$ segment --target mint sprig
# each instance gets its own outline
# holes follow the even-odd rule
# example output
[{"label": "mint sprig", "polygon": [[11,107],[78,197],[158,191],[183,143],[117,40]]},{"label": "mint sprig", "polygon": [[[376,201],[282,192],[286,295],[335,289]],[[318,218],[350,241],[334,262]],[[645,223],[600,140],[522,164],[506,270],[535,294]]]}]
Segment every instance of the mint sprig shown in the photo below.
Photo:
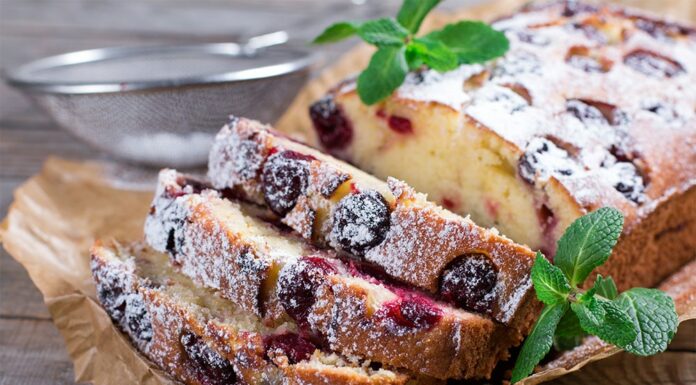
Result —
[{"label": "mint sprig", "polygon": [[415,36],[426,16],[441,0],[405,0],[396,18],[383,18],[361,22],[342,22],[331,25],[312,41],[316,44],[333,43],[356,35],[366,42],[379,48],[373,55],[367,68],[360,74],[357,86],[358,93],[363,103],[370,105],[380,102],[389,96],[402,84],[408,71],[427,67],[439,72],[444,72],[452,70],[463,64],[480,63],[502,56],[509,48],[509,43],[504,34],[479,21],[461,21],[450,25],[421,37]]},{"label": "mint sprig", "polygon": [[619,294],[613,278],[598,275],[592,287],[585,291],[579,289],[594,269],[607,261],[622,231],[623,215],[618,210],[611,208],[602,208],[575,220],[559,240],[554,266],[538,252],[531,273],[531,277],[538,299],[545,304],[541,314],[523,345],[512,373],[512,384],[529,375],[548,352],[553,344],[558,349],[573,348],[586,335],[592,335],[636,355],[651,355],[664,351],[676,332],[678,321],[673,300],[663,292],[656,289],[634,288]]}]

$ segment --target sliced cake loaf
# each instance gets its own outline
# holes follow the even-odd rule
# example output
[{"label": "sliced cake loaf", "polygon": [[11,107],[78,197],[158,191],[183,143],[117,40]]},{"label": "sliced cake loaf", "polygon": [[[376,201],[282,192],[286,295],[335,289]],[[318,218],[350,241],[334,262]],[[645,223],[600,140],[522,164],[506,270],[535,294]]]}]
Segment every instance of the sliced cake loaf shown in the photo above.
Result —
[{"label": "sliced cake loaf", "polygon": [[322,385],[341,384],[372,385],[416,383],[414,378],[384,369],[372,369],[369,362],[354,358],[346,359],[318,349],[314,343],[298,335],[292,323],[273,328],[266,327],[254,316],[218,296],[215,292],[195,286],[191,280],[171,269],[167,256],[139,244],[122,245],[114,244],[93,246],[91,267],[96,284],[98,300],[117,326],[126,333],[141,352],[179,381],[191,385],[217,385],[241,383],[252,385],[271,384]]},{"label": "sliced cake loaf", "polygon": [[[268,325],[276,325],[293,320],[301,334],[323,342],[330,349],[344,355],[355,355],[393,367],[442,379],[453,378],[484,378],[490,375],[498,361],[507,358],[509,348],[521,342],[524,331],[505,326],[488,318],[449,305],[428,294],[414,290],[390,279],[378,266],[359,260],[337,257],[335,253],[315,248],[287,229],[260,219],[263,215],[253,206],[232,201],[172,170],[163,170],[160,175],[160,185],[146,224],[146,239],[156,249],[169,252],[174,265],[198,283],[220,291],[221,295],[260,315]],[[538,309],[533,304],[521,310],[527,317],[525,323],[531,323]],[[247,295],[239,293],[256,293],[256,302],[246,301]],[[262,280],[257,279],[262,271]]]},{"label": "sliced cake loaf", "polygon": [[573,220],[604,205],[618,208],[626,215],[625,231],[610,261],[598,271],[613,276],[622,289],[638,285],[654,285],[696,256],[696,29],[613,6],[592,5],[574,1],[558,1],[540,6],[530,6],[493,24],[510,39],[510,50],[502,59],[482,65],[466,65],[445,74],[426,69],[410,73],[402,86],[384,101],[368,107],[359,100],[354,79],[347,79],[309,108],[315,131],[307,134],[319,147],[380,177],[392,176],[404,180],[453,212],[471,215],[478,224],[496,227],[512,239],[553,256],[558,238]]},{"label": "sliced cake loaf", "polygon": [[489,315],[498,321],[525,332],[533,319],[530,315],[536,308],[529,275],[535,254],[527,247],[516,244],[493,230],[481,228],[467,218],[460,217],[431,203],[403,182],[393,179],[385,183],[349,165],[278,134],[258,122],[242,118],[234,118],[219,133],[211,151],[209,166],[209,176],[214,187],[221,190],[228,196],[236,196],[268,207],[271,213],[302,236],[320,246],[328,246],[379,266],[390,276],[402,282],[415,286],[459,307]]}]

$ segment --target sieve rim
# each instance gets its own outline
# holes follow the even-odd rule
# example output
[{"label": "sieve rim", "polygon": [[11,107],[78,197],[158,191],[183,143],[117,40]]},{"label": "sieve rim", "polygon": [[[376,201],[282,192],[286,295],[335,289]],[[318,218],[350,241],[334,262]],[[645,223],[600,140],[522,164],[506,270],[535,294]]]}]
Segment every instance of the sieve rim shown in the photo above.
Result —
[{"label": "sieve rim", "polygon": [[[8,84],[23,90],[51,94],[84,94],[113,93],[185,86],[228,83],[277,77],[307,69],[312,63],[312,56],[308,50],[285,45],[268,47],[253,53],[246,52],[243,44],[229,42],[225,43],[211,43],[187,45],[162,45],[109,47],[75,51],[47,57],[26,63],[12,70],[6,71],[3,76]],[[263,55],[263,51],[284,51],[297,57],[277,63],[254,68],[223,72],[205,75],[186,76],[166,79],[149,80],[96,82],[40,81],[31,79],[32,72],[60,67],[65,67],[113,59],[127,58],[142,54],[188,52],[235,57],[253,54]]]}]

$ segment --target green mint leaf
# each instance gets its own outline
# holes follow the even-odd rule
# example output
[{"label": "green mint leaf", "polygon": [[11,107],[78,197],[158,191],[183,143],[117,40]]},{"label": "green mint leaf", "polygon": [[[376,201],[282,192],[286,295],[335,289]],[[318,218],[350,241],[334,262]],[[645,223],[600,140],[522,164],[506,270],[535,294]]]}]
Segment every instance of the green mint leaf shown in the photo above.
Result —
[{"label": "green mint leaf", "polygon": [[359,76],[357,82],[357,90],[362,102],[368,105],[374,104],[382,100],[391,95],[393,91],[399,87],[403,82],[406,76],[408,69],[405,56],[405,47],[385,47],[379,49],[372,57],[368,66]]},{"label": "green mint leaf", "polygon": [[475,21],[463,21],[445,26],[443,29],[429,33],[424,37],[430,40],[436,40],[442,42],[456,54],[460,64],[484,62],[502,56],[509,48],[509,42],[503,33],[496,30],[483,22]]},{"label": "green mint leaf", "polygon": [[313,40],[312,44],[320,44],[333,43],[350,37],[356,34],[359,27],[359,23],[345,22],[340,22],[332,25],[327,28],[318,36]]},{"label": "green mint leaf", "polygon": [[564,351],[571,350],[580,345],[583,341],[587,334],[581,334],[583,335],[569,336],[562,336],[554,335],[554,340],[553,344],[554,348],[558,351]]},{"label": "green mint leaf", "polygon": [[407,59],[411,68],[411,62],[418,63],[418,60],[408,59],[413,54],[420,62],[437,71],[444,72],[455,69],[458,65],[457,55],[441,42],[422,38],[414,38],[409,44],[407,48]]},{"label": "green mint leaf", "polygon": [[590,334],[595,334],[600,326],[605,320],[606,313],[604,309],[594,297],[590,296],[577,302],[571,303],[571,308],[577,317],[583,330]]},{"label": "green mint leaf", "polygon": [[406,52],[405,54],[409,69],[412,71],[420,69],[424,64],[423,60],[419,53],[416,50],[413,45],[414,44],[409,44],[406,48]]},{"label": "green mint leaf", "polygon": [[567,311],[562,318],[559,323],[555,333],[557,337],[558,336],[570,337],[575,336],[583,336],[586,334],[580,325],[578,318],[573,311]]},{"label": "green mint leaf", "polygon": [[620,294],[614,302],[631,320],[638,335],[633,342],[621,347],[627,351],[637,355],[646,356],[665,351],[669,343],[677,331],[678,319],[673,300],[665,293],[656,289],[634,288]]},{"label": "green mint leaf", "polygon": [[600,275],[598,275],[595,282],[593,287],[596,291],[597,294],[607,299],[611,300],[615,299],[618,295],[618,290],[615,283],[611,277],[607,277],[605,278]]},{"label": "green mint leaf", "polygon": [[554,345],[558,351],[569,350],[579,345],[587,334],[580,325],[577,317],[573,311],[566,311],[566,312],[561,319],[556,329],[554,336]]},{"label": "green mint leaf", "polygon": [[546,305],[542,311],[530,334],[525,340],[514,367],[511,380],[513,384],[527,376],[534,370],[534,368],[549,351],[553,343],[554,332],[560,320],[568,308],[567,301],[552,305]]},{"label": "green mint leaf", "polygon": [[632,323],[631,318],[614,302],[602,299],[597,299],[597,303],[605,310],[605,317],[604,321],[593,334],[604,341],[620,347],[623,347],[631,343],[636,339],[637,333],[636,329]]},{"label": "green mint leaf", "polygon": [[398,47],[404,45],[406,39],[409,35],[408,31],[405,29],[393,19],[389,18],[384,18],[380,19],[364,22],[357,31],[357,33],[362,39],[371,44],[381,47]]},{"label": "green mint leaf", "polygon": [[571,289],[567,279],[559,268],[553,265],[539,252],[537,252],[535,261],[531,271],[532,280],[538,299],[545,304],[549,305],[561,302],[567,301],[567,297]]},{"label": "green mint leaf", "polygon": [[418,31],[422,22],[425,17],[441,0],[405,0],[397,16],[397,21],[404,27],[414,34]]},{"label": "green mint leaf", "polygon": [[566,230],[559,240],[557,251],[554,262],[567,276],[572,286],[579,285],[584,281],[594,268],[603,264],[608,258],[621,233],[623,225],[623,216],[620,211],[613,208],[605,207],[596,211],[578,218]]}]

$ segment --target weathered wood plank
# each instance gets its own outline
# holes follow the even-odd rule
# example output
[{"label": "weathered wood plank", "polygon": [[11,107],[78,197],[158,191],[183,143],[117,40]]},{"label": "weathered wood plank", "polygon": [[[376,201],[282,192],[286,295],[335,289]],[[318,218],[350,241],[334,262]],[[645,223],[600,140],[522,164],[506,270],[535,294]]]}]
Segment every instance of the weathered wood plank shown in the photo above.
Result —
[{"label": "weathered wood plank", "polygon": [[14,129],[4,128],[8,126],[0,126],[2,137],[0,141],[0,160],[2,164],[0,171],[0,178],[25,178],[39,171],[46,157],[50,155],[55,155],[70,158],[82,159],[98,156],[96,151],[79,141],[69,134],[51,125],[34,125],[32,129],[19,128]]},{"label": "weathered wood plank", "polygon": [[31,281],[26,271],[20,264],[10,257],[4,249],[0,246],[0,319],[5,318],[10,318],[50,320],[50,316],[43,302],[43,298],[41,294]]},{"label": "weathered wood plank", "polygon": [[0,385],[50,385],[73,384],[74,380],[72,365],[66,353],[62,339],[52,322],[47,320],[8,319],[0,317],[0,381]]}]

